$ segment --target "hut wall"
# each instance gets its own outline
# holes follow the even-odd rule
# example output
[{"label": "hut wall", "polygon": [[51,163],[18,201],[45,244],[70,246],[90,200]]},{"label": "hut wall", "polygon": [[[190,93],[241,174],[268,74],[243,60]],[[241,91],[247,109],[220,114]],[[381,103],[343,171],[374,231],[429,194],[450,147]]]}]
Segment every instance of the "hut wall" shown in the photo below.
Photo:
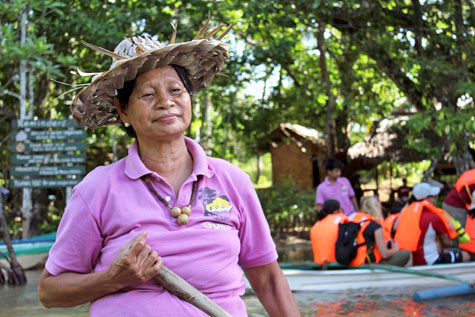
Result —
[{"label": "hut wall", "polygon": [[271,149],[273,172],[273,183],[282,183],[289,179],[298,185],[302,189],[312,189],[314,186],[312,162],[309,158],[307,153],[303,153],[299,147],[294,143],[282,144],[277,147]]}]

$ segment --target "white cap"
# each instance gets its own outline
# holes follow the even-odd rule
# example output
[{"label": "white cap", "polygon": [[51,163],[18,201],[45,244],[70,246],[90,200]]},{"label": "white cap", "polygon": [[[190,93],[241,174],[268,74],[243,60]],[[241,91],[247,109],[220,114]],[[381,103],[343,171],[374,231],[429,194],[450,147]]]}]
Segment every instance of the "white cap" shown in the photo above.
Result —
[{"label": "white cap", "polygon": [[475,191],[473,191],[472,194],[472,202],[468,209],[469,210],[474,209],[475,207]]},{"label": "white cap", "polygon": [[416,184],[412,190],[413,195],[417,200],[421,200],[426,198],[430,196],[435,196],[439,194],[441,188],[432,186],[430,184],[423,182],[420,183]]}]

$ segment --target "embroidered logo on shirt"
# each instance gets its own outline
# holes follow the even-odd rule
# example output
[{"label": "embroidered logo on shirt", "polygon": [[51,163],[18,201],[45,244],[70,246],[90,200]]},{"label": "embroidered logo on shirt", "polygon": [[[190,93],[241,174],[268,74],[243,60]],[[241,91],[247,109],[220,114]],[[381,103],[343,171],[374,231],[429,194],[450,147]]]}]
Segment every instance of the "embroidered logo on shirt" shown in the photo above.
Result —
[{"label": "embroidered logo on shirt", "polygon": [[202,200],[205,211],[204,216],[211,217],[217,221],[221,221],[228,220],[231,215],[231,209],[234,207],[230,204],[230,200],[227,195],[221,194],[215,190],[205,187],[199,191],[198,199]]}]

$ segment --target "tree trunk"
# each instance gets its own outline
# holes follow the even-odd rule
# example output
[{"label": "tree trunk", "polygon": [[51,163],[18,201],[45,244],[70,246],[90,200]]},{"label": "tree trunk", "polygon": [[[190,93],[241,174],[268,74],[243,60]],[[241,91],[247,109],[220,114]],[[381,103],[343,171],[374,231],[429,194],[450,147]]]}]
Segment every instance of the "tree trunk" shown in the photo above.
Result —
[{"label": "tree trunk", "polygon": [[[23,238],[31,238],[30,230],[30,226],[32,219],[32,201],[31,188],[23,188],[22,203],[22,211],[23,219],[22,223],[23,227]],[[27,119],[30,114],[32,106],[30,104],[30,111],[27,112],[26,106],[27,96],[27,83],[28,65],[26,60],[22,60],[20,63],[20,119]],[[23,47],[26,41],[28,25],[28,15],[27,17],[28,7],[22,12],[21,19],[21,32],[20,45]]]},{"label": "tree trunk", "polygon": [[320,22],[317,32],[317,46],[320,52],[320,56],[319,60],[322,80],[326,83],[327,105],[327,113],[326,117],[327,131],[327,156],[330,157],[333,155],[334,151],[332,127],[333,127],[331,113],[332,113],[333,105],[332,85],[327,67],[326,56],[326,46],[325,41],[324,34],[326,27],[326,23]]},{"label": "tree trunk", "polygon": [[[23,270],[16,257],[10,238],[8,231],[8,228],[4,213],[3,200],[3,193],[0,197],[0,225],[2,229],[3,233],[3,239],[5,244],[6,244],[9,256],[10,257],[8,261],[10,265],[10,269],[6,268],[2,266],[7,271],[8,279],[8,284],[12,286],[24,285],[27,281],[26,276]],[[0,269],[0,275],[2,275],[0,279],[4,281],[4,279]]]},{"label": "tree trunk", "polygon": [[255,180],[254,179],[255,184],[257,184],[260,178],[262,171],[262,159],[261,155],[258,154],[257,157],[257,166]]},{"label": "tree trunk", "polygon": [[439,160],[438,158],[434,158],[431,162],[431,163],[428,169],[424,172],[422,181],[427,182],[431,177],[431,175],[434,171],[437,165]]},{"label": "tree trunk", "polygon": [[42,222],[48,218],[48,189],[44,188],[33,188],[33,197],[35,197],[33,204],[32,213],[32,220],[30,224],[30,231],[29,229],[30,236],[35,236],[41,234],[40,230],[40,226]]},{"label": "tree trunk", "polygon": [[454,159],[454,164],[456,169],[457,177],[458,177],[464,172],[471,169],[475,169],[475,163],[471,154],[470,153],[468,148],[465,148],[465,149],[461,155],[456,155]]}]

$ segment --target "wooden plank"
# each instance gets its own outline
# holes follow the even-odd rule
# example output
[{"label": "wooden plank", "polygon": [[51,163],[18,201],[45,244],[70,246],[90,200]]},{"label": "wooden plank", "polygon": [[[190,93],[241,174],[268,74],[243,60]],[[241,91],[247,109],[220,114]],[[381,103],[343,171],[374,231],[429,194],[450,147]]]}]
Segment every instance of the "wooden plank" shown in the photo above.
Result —
[{"label": "wooden plank", "polygon": [[46,154],[13,154],[10,160],[11,164],[47,164],[60,163],[64,164],[69,163],[82,163],[86,162],[86,156],[84,153],[71,155],[65,154],[51,153]]},{"label": "wooden plank", "polygon": [[66,142],[58,143],[54,142],[48,143],[23,143],[19,142],[21,143],[16,143],[12,144],[11,151],[19,153],[42,152],[55,152],[78,151],[86,151],[86,142]]},{"label": "wooden plank", "polygon": [[12,125],[14,129],[25,128],[63,128],[76,127],[80,127],[80,126],[76,124],[74,120],[70,119],[58,120],[47,120],[44,119],[40,120],[14,120]]},{"label": "wooden plank", "polygon": [[10,174],[13,176],[44,176],[65,175],[83,175],[85,172],[85,166],[15,166],[10,168]]},{"label": "wooden plank", "polygon": [[80,182],[83,179],[79,177],[75,179],[53,179],[55,178],[48,179],[13,179],[10,184],[11,188],[23,188],[27,187],[46,188],[52,188],[67,187],[74,186]]},{"label": "wooden plank", "polygon": [[32,140],[30,141],[53,140],[76,139],[82,139],[86,138],[87,134],[85,130],[81,129],[82,130],[34,130],[26,132],[22,131],[15,132],[13,137],[17,142],[19,141]]}]

